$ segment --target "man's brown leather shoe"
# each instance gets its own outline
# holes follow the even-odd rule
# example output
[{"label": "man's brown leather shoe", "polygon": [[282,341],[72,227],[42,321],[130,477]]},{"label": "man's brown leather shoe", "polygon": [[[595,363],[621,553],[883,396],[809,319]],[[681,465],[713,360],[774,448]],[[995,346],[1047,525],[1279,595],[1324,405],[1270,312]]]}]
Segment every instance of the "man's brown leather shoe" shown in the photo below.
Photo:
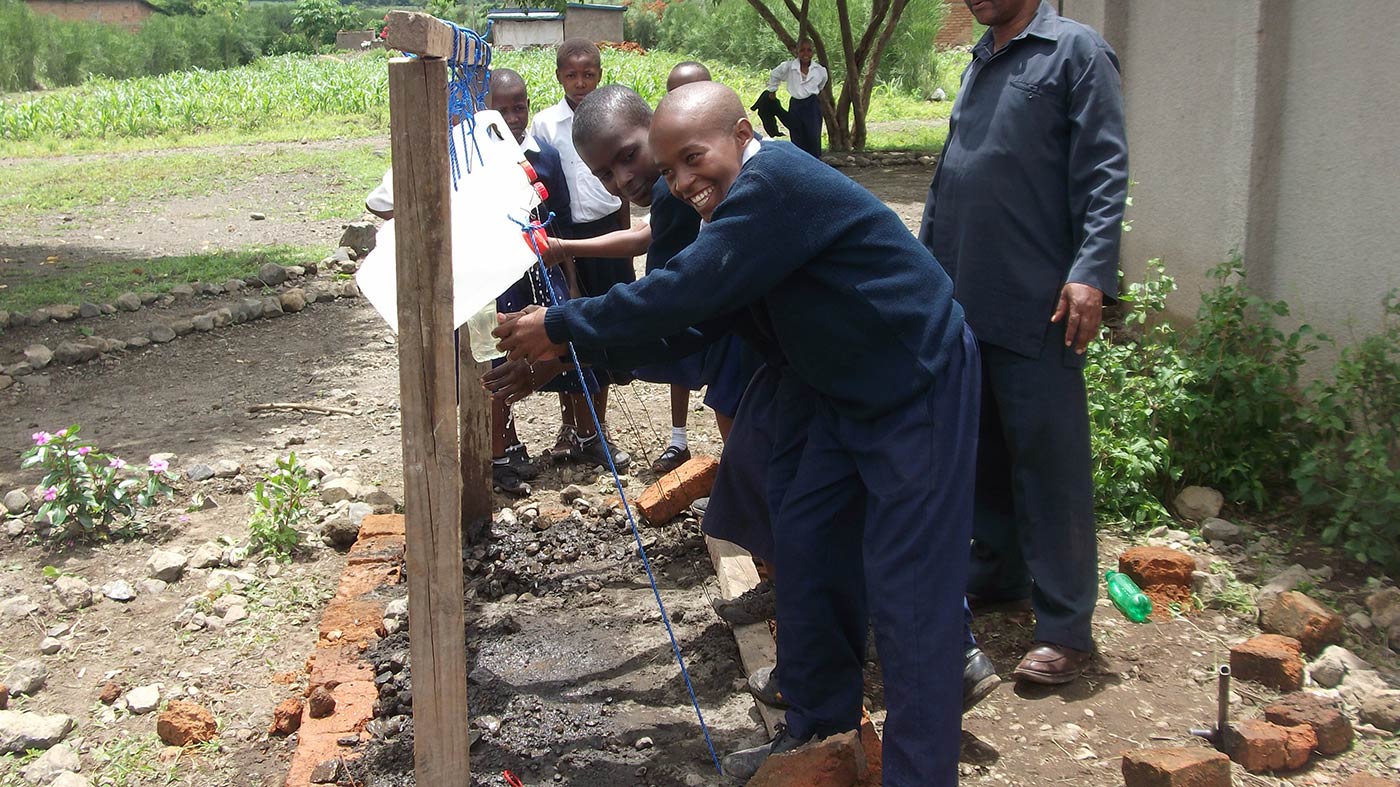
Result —
[{"label": "man's brown leather shoe", "polygon": [[1048,685],[1055,685],[1068,683],[1078,679],[1093,657],[1091,652],[1080,651],[1050,643],[1038,643],[1025,656],[1014,671],[1014,677],[1019,680]]}]

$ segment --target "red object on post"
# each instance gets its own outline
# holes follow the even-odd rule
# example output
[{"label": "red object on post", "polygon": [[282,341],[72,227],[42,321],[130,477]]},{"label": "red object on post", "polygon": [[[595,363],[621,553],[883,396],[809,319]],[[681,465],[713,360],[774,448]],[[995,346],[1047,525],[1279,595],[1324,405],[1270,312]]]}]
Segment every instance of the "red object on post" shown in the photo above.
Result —
[{"label": "red object on post", "polygon": [[533,183],[539,179],[536,171],[528,160],[519,162],[519,165],[525,173],[529,181]]}]

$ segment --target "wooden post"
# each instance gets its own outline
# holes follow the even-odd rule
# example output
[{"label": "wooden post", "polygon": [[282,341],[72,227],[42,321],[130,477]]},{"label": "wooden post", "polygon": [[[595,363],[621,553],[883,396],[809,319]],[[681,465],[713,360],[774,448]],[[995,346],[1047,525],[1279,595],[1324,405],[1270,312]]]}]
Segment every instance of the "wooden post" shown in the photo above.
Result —
[{"label": "wooden post", "polygon": [[414,687],[415,777],[419,787],[456,787],[469,782],[467,688],[461,536],[456,369],[453,332],[446,63],[440,58],[395,58],[389,64],[392,157],[395,204],[399,345],[410,643]]},{"label": "wooden post", "polygon": [[459,392],[462,490],[461,495],[461,524],[463,533],[476,533],[479,524],[490,519],[493,513],[491,465],[491,399],[479,380],[490,367],[490,363],[478,363],[471,356],[469,345],[464,331],[459,352]]}]

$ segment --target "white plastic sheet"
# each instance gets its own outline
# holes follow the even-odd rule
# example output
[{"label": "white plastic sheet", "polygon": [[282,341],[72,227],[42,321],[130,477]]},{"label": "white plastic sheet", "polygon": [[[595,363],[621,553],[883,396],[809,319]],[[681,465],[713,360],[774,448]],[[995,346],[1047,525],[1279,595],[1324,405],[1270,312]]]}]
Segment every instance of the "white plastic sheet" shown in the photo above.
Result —
[{"label": "white plastic sheet", "polygon": [[[468,133],[466,123],[451,130],[459,175],[450,203],[453,285],[453,324],[458,328],[516,281],[536,262],[536,256],[522,236],[521,222],[528,223],[531,210],[539,203],[539,198],[519,164],[526,158],[498,112],[484,111],[475,114],[475,134]],[[395,221],[389,220],[379,230],[375,247],[360,268],[355,278],[361,292],[396,334],[397,314]]]}]

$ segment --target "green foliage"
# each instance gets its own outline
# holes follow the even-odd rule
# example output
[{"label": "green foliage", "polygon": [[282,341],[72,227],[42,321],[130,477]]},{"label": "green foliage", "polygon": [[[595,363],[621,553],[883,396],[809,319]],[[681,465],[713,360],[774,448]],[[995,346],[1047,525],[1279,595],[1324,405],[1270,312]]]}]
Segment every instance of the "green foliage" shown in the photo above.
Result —
[{"label": "green foliage", "polygon": [[480,0],[428,0],[424,11],[438,18],[454,22],[474,30],[485,30],[489,4]]},{"label": "green foliage", "polygon": [[337,32],[354,26],[358,14],[353,8],[343,5],[337,0],[297,0],[292,21],[293,30],[317,45],[325,45],[334,44]]},{"label": "green foliage", "polygon": [[121,520],[131,520],[139,509],[152,506],[162,497],[170,497],[174,478],[164,460],[152,460],[143,473],[123,472],[127,466],[124,460],[102,452],[78,438],[79,426],[73,425],[56,433],[41,431],[31,435],[34,445],[23,454],[21,468],[40,467],[45,474],[33,492],[37,503],[36,520],[51,523],[50,535],[56,541],[91,541],[103,539],[115,532],[113,525]]},{"label": "green foliage", "polygon": [[1179,340],[1171,324],[1161,318],[1167,296],[1177,288],[1158,260],[1148,264],[1148,275],[1142,283],[1134,283],[1119,297],[1125,310],[1122,330],[1104,328],[1089,348],[1085,372],[1089,399],[1096,510],[1100,518],[1140,526],[1171,521],[1171,516],[1161,501],[1180,472],[1175,461],[1164,423],[1180,419],[1190,404],[1186,388],[1196,374],[1178,349]]},{"label": "green foliage", "polygon": [[1306,355],[1316,347],[1312,331],[1306,324],[1286,335],[1274,322],[1290,314],[1286,302],[1265,300],[1249,289],[1242,260],[1237,254],[1209,272],[1215,287],[1204,292],[1195,324],[1181,347],[1194,373],[1187,386],[1191,406],[1169,415],[1168,432],[1183,483],[1218,487],[1229,501],[1263,507],[1268,490],[1285,487],[1299,453],[1297,413],[1302,403],[1297,379]]},{"label": "green foliage", "polygon": [[1332,379],[1315,382],[1308,391],[1309,406],[1304,415],[1309,430],[1307,448],[1292,474],[1304,503],[1327,516],[1322,535],[1325,542],[1341,544],[1356,559],[1373,561],[1392,571],[1400,568],[1400,290],[1393,290],[1385,297],[1383,330],[1342,350]]},{"label": "green foliage", "polygon": [[253,507],[253,513],[249,523],[250,542],[254,547],[274,555],[283,560],[289,560],[292,553],[300,543],[301,534],[297,527],[308,518],[306,502],[316,483],[294,453],[277,460],[275,469],[256,483],[249,497]]}]

